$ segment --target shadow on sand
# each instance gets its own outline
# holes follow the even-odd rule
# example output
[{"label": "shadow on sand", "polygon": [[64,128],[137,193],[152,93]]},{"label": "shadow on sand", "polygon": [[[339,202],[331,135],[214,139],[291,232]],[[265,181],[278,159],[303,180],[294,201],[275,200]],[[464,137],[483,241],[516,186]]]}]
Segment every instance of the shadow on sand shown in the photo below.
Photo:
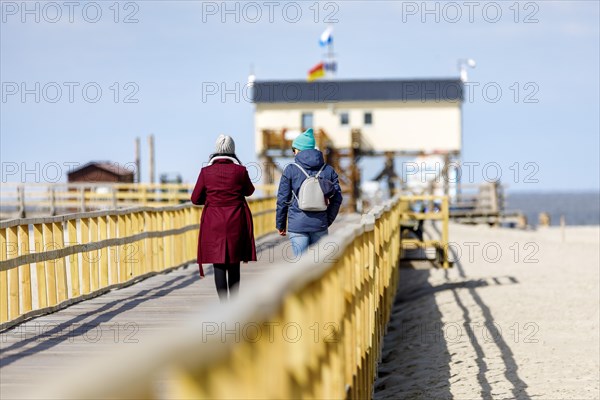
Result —
[{"label": "shadow on sand", "polygon": [[[473,398],[492,399],[492,388],[487,376],[489,368],[483,346],[495,345],[500,352],[503,376],[510,385],[511,398],[531,399],[526,390],[528,385],[518,375],[518,366],[511,349],[497,329],[492,313],[479,294],[477,290],[492,285],[519,284],[518,280],[510,276],[483,279],[469,280],[459,259],[453,254],[455,268],[461,281],[450,281],[448,270],[444,271],[445,282],[434,287],[428,280],[435,266],[431,261],[412,261],[403,263],[400,274],[399,285],[383,347],[382,358],[375,383],[374,399],[453,399],[450,387],[451,372],[450,371],[451,355],[445,335],[445,328],[441,313],[435,299],[435,294],[441,291],[448,291],[452,292],[454,302],[461,312],[461,318],[469,338],[468,344],[475,354],[476,376],[479,387],[478,393],[473,393]],[[483,316],[483,323],[489,330],[492,340],[488,343],[482,343],[482,339],[472,331],[473,313]],[[471,297],[477,309],[471,311],[461,299],[459,292]],[[463,361],[454,359],[455,365]],[[439,231],[434,224],[434,230]]]},{"label": "shadow on sand", "polygon": [[410,262],[411,268],[403,268],[400,273],[399,286],[386,336],[385,336],[381,362],[378,369],[378,377],[375,383],[374,399],[447,399],[452,397],[449,390],[450,368],[450,355],[443,334],[442,317],[434,298],[435,289],[429,284],[430,266],[428,262]]}]

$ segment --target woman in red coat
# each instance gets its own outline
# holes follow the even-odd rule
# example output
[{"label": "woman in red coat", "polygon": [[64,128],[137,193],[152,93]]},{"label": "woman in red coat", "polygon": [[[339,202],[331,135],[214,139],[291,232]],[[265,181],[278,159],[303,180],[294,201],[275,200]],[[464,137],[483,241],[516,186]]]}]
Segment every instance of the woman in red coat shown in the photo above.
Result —
[{"label": "woman in red coat", "polygon": [[213,263],[216,288],[221,301],[226,301],[228,297],[238,292],[240,276],[240,262],[256,261],[256,253],[251,212],[244,197],[252,195],[255,189],[245,168],[235,155],[235,143],[231,137],[220,135],[216,143],[216,153],[210,156],[209,166],[202,168],[191,197],[192,204],[204,205],[201,216],[197,259],[201,276],[205,276],[202,267],[202,263]]}]

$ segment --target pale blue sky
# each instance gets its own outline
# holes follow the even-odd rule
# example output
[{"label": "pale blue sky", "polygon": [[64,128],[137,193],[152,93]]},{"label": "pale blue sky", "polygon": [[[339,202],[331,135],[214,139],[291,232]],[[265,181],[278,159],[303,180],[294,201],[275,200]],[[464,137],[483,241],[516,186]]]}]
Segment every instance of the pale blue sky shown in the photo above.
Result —
[{"label": "pale blue sky", "polygon": [[[88,7],[84,19],[83,2],[73,9],[73,23],[69,22],[69,9],[63,6],[58,23],[56,10],[40,2],[40,23],[34,21],[35,15],[21,14],[21,2],[2,2],[1,38],[1,154],[4,181],[21,181],[24,168],[35,171],[26,176],[28,181],[54,177],[56,164],[83,163],[93,160],[109,160],[125,164],[133,161],[135,136],[143,136],[142,177],[147,180],[146,134],[155,133],[157,149],[157,172],[179,171],[187,182],[194,182],[200,167],[212,150],[217,134],[226,133],[235,137],[239,156],[244,161],[254,161],[253,105],[241,97],[238,103],[232,94],[222,103],[218,95],[202,100],[202,84],[208,82],[224,83],[229,88],[244,85],[252,63],[258,79],[305,79],[306,71],[319,61],[323,52],[318,43],[326,15],[335,10],[334,38],[339,67],[338,78],[439,78],[458,76],[456,61],[463,56],[477,60],[477,68],[469,71],[469,79],[477,84],[473,101],[464,103],[463,161],[485,163],[496,162],[502,166],[503,180],[516,190],[600,190],[599,96],[599,6],[597,1],[556,1],[479,3],[469,21],[469,8],[457,1],[463,17],[452,24],[456,9],[444,8],[445,3],[428,2],[428,8],[439,7],[439,23],[435,14],[422,14],[421,2],[318,2],[320,13],[315,23],[314,2],[276,2],[271,23],[265,2],[257,2],[263,12],[259,22],[252,23],[256,11],[238,2],[239,22],[235,21],[236,14],[221,15],[221,3],[145,1],[119,3],[119,23],[114,23],[114,1],[98,2],[103,13],[96,24],[86,21],[95,18],[95,9]],[[20,93],[11,96],[10,91],[23,82],[29,89],[55,82],[62,87],[62,96],[55,104],[48,101],[57,95],[51,84],[37,104],[33,93],[21,101]],[[102,97],[94,104],[83,99],[82,86],[93,81],[102,89]],[[504,91],[496,104],[486,100],[480,87],[494,81]],[[534,169],[523,167],[527,163],[536,163],[538,183],[523,183],[524,177]],[[133,97],[138,103],[125,103],[123,98],[137,86],[139,90]],[[66,82],[77,82],[71,104]],[[132,12],[138,23],[122,23],[123,18]],[[374,174],[376,168],[371,162],[364,173],[367,178]],[[517,184],[513,182],[516,161],[521,172]],[[120,87],[118,103],[114,103],[114,82]],[[520,88],[518,102],[513,101],[515,81]],[[293,23],[296,5],[303,11],[297,22]],[[475,169],[475,180],[482,180],[482,170]],[[494,24],[496,6],[503,12]],[[15,163],[19,166],[18,174],[9,174]],[[538,103],[525,103],[527,93]],[[539,22],[524,23],[526,16]],[[214,16],[207,13],[215,8],[220,8]],[[93,86],[87,94],[94,97]]]}]

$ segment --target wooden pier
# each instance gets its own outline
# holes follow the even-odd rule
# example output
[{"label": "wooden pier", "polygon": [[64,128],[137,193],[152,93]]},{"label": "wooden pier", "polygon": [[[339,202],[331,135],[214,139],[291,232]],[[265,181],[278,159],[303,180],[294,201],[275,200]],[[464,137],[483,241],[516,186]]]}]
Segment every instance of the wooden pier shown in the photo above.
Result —
[{"label": "wooden pier", "polygon": [[[330,235],[300,258],[294,260],[289,241],[268,235],[274,230],[273,198],[250,200],[261,257],[258,263],[245,266],[240,295],[224,306],[217,305],[211,277],[200,280],[194,262],[200,208],[185,204],[179,206],[138,208],[1,222],[0,283],[2,335],[2,395],[8,397],[74,399],[115,397],[146,398],[228,398],[232,397],[281,398],[364,398],[372,395],[376,368],[397,282],[401,252],[400,222],[404,208],[397,197],[363,215],[351,214],[342,216]],[[274,327],[275,341],[255,340],[247,335],[248,327]],[[235,340],[212,336],[206,341],[201,339],[207,332],[207,324],[226,327]],[[30,252],[32,244],[60,242],[57,248],[45,248],[40,252]],[[127,246],[134,244],[140,251],[135,259],[128,257]],[[234,376],[241,380],[240,385],[218,385]],[[268,377],[258,372],[275,366]],[[305,333],[293,336],[290,327]],[[323,338],[314,341],[314,333]],[[65,238],[76,238],[74,244]]]},{"label": "wooden pier", "polygon": [[[23,398],[36,386],[48,383],[48,375],[66,373],[81,365],[91,365],[90,361],[106,352],[118,353],[126,348],[143,347],[150,338],[172,327],[185,326],[193,318],[202,318],[211,309],[220,307],[214,284],[212,267],[208,267],[205,278],[201,279],[197,264],[189,264],[148,278],[127,287],[115,289],[98,296],[52,313],[35,318],[0,333],[0,372],[1,376],[0,395],[1,399],[14,399]],[[246,287],[258,284],[259,279],[267,279],[268,270],[282,267],[285,239],[272,234],[263,237],[257,242],[258,249],[262,249],[259,262],[242,265],[240,296],[244,297]],[[345,227],[343,221],[337,229]]]}]

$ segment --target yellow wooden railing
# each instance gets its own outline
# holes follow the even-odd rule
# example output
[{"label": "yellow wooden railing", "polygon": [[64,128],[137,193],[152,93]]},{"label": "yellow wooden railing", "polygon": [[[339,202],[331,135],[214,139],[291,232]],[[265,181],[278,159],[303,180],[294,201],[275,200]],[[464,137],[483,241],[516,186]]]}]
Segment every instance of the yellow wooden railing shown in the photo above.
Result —
[{"label": "yellow wooden railing", "polygon": [[[38,216],[51,216],[60,214],[141,206],[160,207],[188,202],[194,184],[159,184],[137,183],[91,183],[65,183],[45,184],[31,183],[3,183],[0,192],[0,218],[8,218]],[[256,189],[268,194],[262,197],[269,197],[273,195],[273,189],[269,186],[257,185]]]},{"label": "yellow wooden railing", "polygon": [[[449,261],[449,201],[447,196],[425,195],[413,195],[409,196],[402,196],[400,201],[401,217],[401,223],[409,222],[414,223],[423,220],[436,220],[441,221],[441,233],[439,239],[425,240],[403,238],[402,243],[403,250],[413,250],[419,248],[435,248],[439,255],[439,260],[443,268],[448,268],[452,265]],[[434,202],[439,203],[439,211],[415,212],[411,210],[411,203],[415,201],[433,204]]]},{"label": "yellow wooden railing", "polygon": [[399,271],[401,202],[396,197],[385,205],[376,207],[358,223],[351,223],[322,240],[296,262],[282,262],[281,268],[272,269],[260,279],[245,284],[243,294],[217,309],[205,310],[202,315],[191,316],[187,325],[179,326],[101,361],[96,361],[90,369],[80,367],[72,373],[63,374],[64,379],[53,382],[53,387],[37,388],[39,392],[31,397],[70,399],[122,398],[231,399],[235,398],[276,399],[306,398],[331,399],[364,399],[372,396],[376,368],[397,285]]},{"label": "yellow wooden railing", "polygon": [[[14,325],[27,318],[59,309],[72,303],[95,296],[113,288],[123,286],[157,273],[195,262],[201,208],[188,203],[177,206],[159,207],[144,207],[63,215],[56,217],[17,219],[0,222],[0,330]],[[248,200],[254,219],[256,237],[274,231],[275,198],[260,198]]]}]

